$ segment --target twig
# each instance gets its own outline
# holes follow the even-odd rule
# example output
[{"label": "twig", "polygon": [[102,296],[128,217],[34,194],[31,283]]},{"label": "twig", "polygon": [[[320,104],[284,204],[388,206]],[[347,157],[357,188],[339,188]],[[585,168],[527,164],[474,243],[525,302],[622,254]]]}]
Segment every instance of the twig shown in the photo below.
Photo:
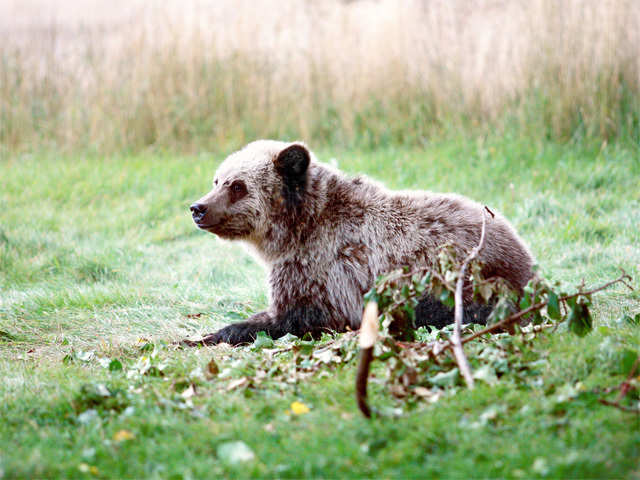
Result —
[{"label": "twig", "polygon": [[636,413],[634,414],[640,415],[640,409],[625,406],[620,404],[616,402],[612,402],[605,399],[598,399],[598,402],[604,405],[611,406],[619,409],[623,411],[627,412]]},{"label": "twig", "polygon": [[630,383],[635,374],[636,370],[640,363],[640,355],[638,355],[628,375],[626,380],[620,386],[620,390],[619,394],[616,399],[615,402],[619,404],[620,402],[632,388]]},{"label": "twig", "polygon": [[415,275],[423,275],[429,272],[433,278],[438,279],[442,285],[444,285],[447,290],[452,291],[454,290],[454,286],[447,281],[438,273],[431,268],[430,266],[420,268],[404,273],[400,273],[396,276],[392,278],[393,280],[405,278],[411,278]]},{"label": "twig", "polygon": [[[461,341],[462,345],[482,336],[505,328],[513,324],[523,317],[530,313],[541,309],[548,304],[546,300],[533,305],[524,310],[515,313],[496,323],[486,327],[479,331],[464,337]],[[617,283],[621,283],[632,289],[626,282],[632,278],[622,269],[621,276],[617,278],[591,290],[581,292],[558,298],[559,302],[565,302],[570,299],[583,295],[590,295],[605,289]],[[433,344],[429,344],[432,356],[436,357],[441,353],[449,349],[453,349],[453,343],[451,339],[444,342],[437,342]]]},{"label": "twig", "polygon": [[[464,344],[479,337],[489,333],[492,333],[514,323],[531,312],[539,310],[548,304],[546,300],[533,305],[502,320],[468,336],[462,339],[461,343]],[[598,292],[618,283],[622,283],[628,286],[625,281],[632,279],[623,269],[621,276],[594,289],[587,291],[580,292],[573,294],[558,298],[559,302],[564,302],[568,300],[579,296],[592,294]]]},{"label": "twig", "polygon": [[609,387],[602,390],[596,389],[592,391],[597,394],[599,393],[608,394],[616,390],[620,390],[614,402],[600,397],[597,401],[603,405],[612,406],[626,412],[634,413],[640,416],[640,408],[629,407],[621,404],[621,402],[626,395],[632,390],[637,389],[631,382],[635,374],[637,369],[640,365],[640,355],[638,355],[626,379],[622,383],[615,387]]},{"label": "twig", "polygon": [[454,311],[454,327],[451,341],[454,355],[461,373],[470,389],[474,389],[474,381],[468,361],[464,353],[461,341],[461,332],[463,316],[463,288],[467,270],[470,263],[476,258],[483,247],[485,242],[486,224],[486,215],[483,209],[482,216],[482,226],[480,240],[477,246],[472,250],[463,263],[458,276],[454,297],[455,302]]}]

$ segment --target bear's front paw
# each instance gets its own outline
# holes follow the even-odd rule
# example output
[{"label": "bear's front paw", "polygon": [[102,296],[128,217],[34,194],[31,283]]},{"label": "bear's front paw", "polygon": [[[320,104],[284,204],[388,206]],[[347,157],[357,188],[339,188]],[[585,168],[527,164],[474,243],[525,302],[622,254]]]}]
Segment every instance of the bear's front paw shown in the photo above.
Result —
[{"label": "bear's front paw", "polygon": [[221,332],[217,332],[206,335],[200,340],[194,340],[184,339],[175,343],[182,347],[192,347],[210,345],[215,345],[222,342],[221,336],[217,335]]},{"label": "bear's front paw", "polygon": [[256,332],[251,323],[247,322],[242,322],[226,326],[218,331],[203,338],[207,345],[208,344],[227,343],[233,345],[248,344],[254,342]]},{"label": "bear's front paw", "polygon": [[178,343],[182,346],[189,347],[209,345],[215,345],[221,343],[227,343],[233,345],[250,344],[255,340],[256,332],[263,329],[250,322],[242,322],[226,326],[216,332],[206,335],[201,340],[183,340]]}]

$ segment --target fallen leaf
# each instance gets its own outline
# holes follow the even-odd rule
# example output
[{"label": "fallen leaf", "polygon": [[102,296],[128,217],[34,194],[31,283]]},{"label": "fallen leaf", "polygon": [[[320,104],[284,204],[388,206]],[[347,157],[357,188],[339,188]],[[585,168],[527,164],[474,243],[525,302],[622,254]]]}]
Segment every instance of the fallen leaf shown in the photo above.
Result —
[{"label": "fallen leaf", "polygon": [[190,384],[188,388],[186,389],[181,393],[181,397],[185,399],[188,399],[196,395],[196,392],[193,384]]},{"label": "fallen leaf", "polygon": [[76,354],[76,358],[81,361],[86,362],[90,361],[94,358],[94,354],[95,355],[93,351],[78,351]]},{"label": "fallen leaf", "polygon": [[236,464],[251,461],[255,459],[255,454],[243,441],[234,441],[232,442],[228,442],[221,444],[217,447],[217,455],[220,460],[230,464]]},{"label": "fallen leaf", "polygon": [[220,372],[219,367],[213,358],[208,362],[207,367],[207,372],[209,376],[215,376]]},{"label": "fallen leaf", "polygon": [[490,385],[496,384],[498,380],[494,369],[489,365],[484,365],[473,372],[473,378],[477,380],[483,381]]},{"label": "fallen leaf", "polygon": [[536,473],[540,475],[545,476],[549,473],[549,469],[548,464],[545,458],[541,457],[537,457],[534,461],[532,466],[532,470]]},{"label": "fallen leaf", "polygon": [[328,364],[334,362],[340,361],[340,357],[334,354],[333,350],[330,348],[314,352],[312,356],[320,361],[320,362]]},{"label": "fallen leaf", "polygon": [[426,398],[432,397],[434,395],[432,391],[429,389],[421,386],[417,386],[412,390],[415,395]]},{"label": "fallen leaf", "polygon": [[120,443],[128,440],[132,440],[135,436],[132,432],[122,429],[124,430],[120,430],[114,434],[113,439],[115,442]]},{"label": "fallen leaf", "polygon": [[298,415],[309,413],[310,411],[309,407],[303,403],[302,402],[294,401],[291,405],[290,407],[293,414]]},{"label": "fallen leaf", "polygon": [[95,420],[99,419],[99,417],[98,412],[94,409],[88,409],[78,415],[77,420],[82,424],[88,424]]},{"label": "fallen leaf", "polygon": [[80,463],[78,466],[78,470],[83,473],[90,473],[93,475],[99,475],[99,469],[95,466],[89,466],[88,464],[84,463]]},{"label": "fallen leaf", "polygon": [[248,379],[246,377],[242,377],[244,378],[237,379],[230,382],[227,387],[227,391],[230,391],[234,389],[244,385],[248,383]]},{"label": "fallen leaf", "polygon": [[96,451],[95,448],[88,447],[90,448],[84,448],[81,454],[83,458],[88,459],[93,459],[95,456]]},{"label": "fallen leaf", "polygon": [[457,368],[453,368],[453,369],[447,372],[441,372],[435,375],[428,380],[435,385],[443,387],[447,387],[454,386],[457,381],[459,376],[459,372]]},{"label": "fallen leaf", "polygon": [[403,398],[406,397],[407,393],[406,389],[404,385],[396,384],[392,384],[389,388],[391,394],[399,398]]},{"label": "fallen leaf", "polygon": [[105,385],[100,383],[95,385],[95,392],[99,395],[106,398],[111,396],[111,393]]}]

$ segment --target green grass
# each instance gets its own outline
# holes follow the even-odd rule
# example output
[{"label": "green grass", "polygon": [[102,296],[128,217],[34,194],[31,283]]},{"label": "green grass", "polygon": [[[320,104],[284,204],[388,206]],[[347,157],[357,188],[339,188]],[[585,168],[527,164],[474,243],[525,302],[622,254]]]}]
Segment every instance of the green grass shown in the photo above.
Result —
[{"label": "green grass", "polygon": [[[225,154],[180,157],[148,154],[106,157],[11,156],[0,165],[0,477],[192,477],[243,476],[530,477],[639,477],[640,417],[601,404],[559,400],[566,389],[588,390],[615,386],[624,379],[618,352],[639,349],[640,327],[618,323],[618,317],[639,312],[640,244],[640,151],[633,145],[554,144],[545,142],[491,138],[441,141],[419,150],[390,149],[371,152],[317,152],[323,161],[335,157],[341,169],[354,173],[366,173],[393,188],[418,188],[463,193],[505,213],[529,244],[545,272],[568,285],[597,284],[617,276],[620,266],[633,276],[634,293],[618,285],[594,298],[595,330],[583,339],[561,330],[536,340],[535,347],[548,361],[536,380],[524,386],[507,375],[494,387],[482,385],[472,392],[462,388],[434,404],[397,402],[381,385],[373,384],[372,404],[403,409],[399,418],[363,419],[354,404],[354,362],[290,384],[264,382],[255,388],[227,390],[229,380],[207,378],[202,373],[211,358],[234,378],[250,375],[251,363],[238,364],[242,359],[261,364],[266,353],[241,349],[211,348],[177,351],[164,343],[208,332],[266,306],[265,274],[238,245],[226,243],[193,228],[187,206],[208,189],[215,167]],[[236,439],[249,445],[257,460],[238,466],[227,464],[217,447]],[[151,361],[164,366],[164,376],[135,375],[142,357],[151,357],[140,338],[157,345]],[[287,411],[296,399],[312,408],[309,414],[296,416]],[[106,359],[120,358],[126,371],[109,371]],[[187,401],[180,394],[192,382],[198,394]],[[124,429],[135,437],[118,443],[113,436]],[[110,397],[91,394],[101,384],[108,386]],[[96,418],[82,414],[95,409]]]}]

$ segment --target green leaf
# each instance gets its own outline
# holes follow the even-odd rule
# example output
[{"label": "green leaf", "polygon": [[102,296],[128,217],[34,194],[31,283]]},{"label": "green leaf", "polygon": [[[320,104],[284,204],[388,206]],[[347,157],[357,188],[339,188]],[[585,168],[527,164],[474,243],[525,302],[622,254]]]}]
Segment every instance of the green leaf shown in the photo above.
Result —
[{"label": "green leaf", "polygon": [[540,310],[536,310],[536,311],[532,313],[532,321],[533,325],[539,325],[543,323],[543,318],[540,312]]},{"label": "green leaf", "polygon": [[370,302],[373,301],[377,303],[378,303],[379,299],[378,294],[375,288],[373,288],[367,292],[364,296],[364,298],[365,304]]},{"label": "green leaf", "polygon": [[455,299],[451,292],[445,289],[440,295],[439,300],[445,305],[450,308],[453,308],[455,304]]},{"label": "green leaf", "polygon": [[439,298],[440,302],[444,303],[449,299],[450,293],[448,290],[444,289],[440,295]]},{"label": "green leaf", "polygon": [[620,357],[620,373],[624,375],[629,375],[635,363],[639,356],[639,353],[633,350],[626,349],[621,352]]},{"label": "green leaf", "polygon": [[121,371],[123,370],[123,366],[119,359],[112,359],[109,364],[108,367],[109,371]]},{"label": "green leaf", "polygon": [[138,347],[141,352],[149,352],[154,350],[154,346],[153,343],[147,342],[142,342]]},{"label": "green leaf", "polygon": [[299,339],[298,337],[290,333],[287,333],[287,334],[277,339],[276,341],[279,345],[290,344],[298,341]]},{"label": "green leaf", "polygon": [[94,357],[95,355],[93,351],[83,351],[81,350],[77,352],[76,351],[75,358],[83,362],[87,362],[91,361]]},{"label": "green leaf", "polygon": [[635,326],[639,326],[640,324],[640,312],[633,317],[626,315],[626,314],[616,320],[617,323]]},{"label": "green leaf", "polygon": [[570,312],[568,318],[569,328],[572,332],[581,337],[584,336],[592,330],[592,318],[589,311],[588,306],[581,303],[576,303]]},{"label": "green leaf", "polygon": [[252,346],[252,350],[259,350],[263,348],[272,348],[274,345],[274,340],[270,337],[265,333],[265,332],[261,331],[257,333],[256,338]]},{"label": "green leaf", "polygon": [[307,355],[311,354],[314,350],[317,344],[313,341],[303,341],[305,340],[298,342],[294,347],[294,351],[298,351],[303,354]]},{"label": "green leaf", "polygon": [[404,285],[401,289],[401,294],[404,299],[408,299],[410,295],[410,290],[408,285]]},{"label": "green leaf", "polygon": [[561,313],[560,311],[558,297],[553,291],[548,291],[547,309],[547,313],[549,317],[555,320],[559,320],[561,317]]},{"label": "green leaf", "polygon": [[4,339],[10,341],[12,341],[16,339],[15,335],[14,335],[7,331],[1,330],[0,331],[0,339]]}]

